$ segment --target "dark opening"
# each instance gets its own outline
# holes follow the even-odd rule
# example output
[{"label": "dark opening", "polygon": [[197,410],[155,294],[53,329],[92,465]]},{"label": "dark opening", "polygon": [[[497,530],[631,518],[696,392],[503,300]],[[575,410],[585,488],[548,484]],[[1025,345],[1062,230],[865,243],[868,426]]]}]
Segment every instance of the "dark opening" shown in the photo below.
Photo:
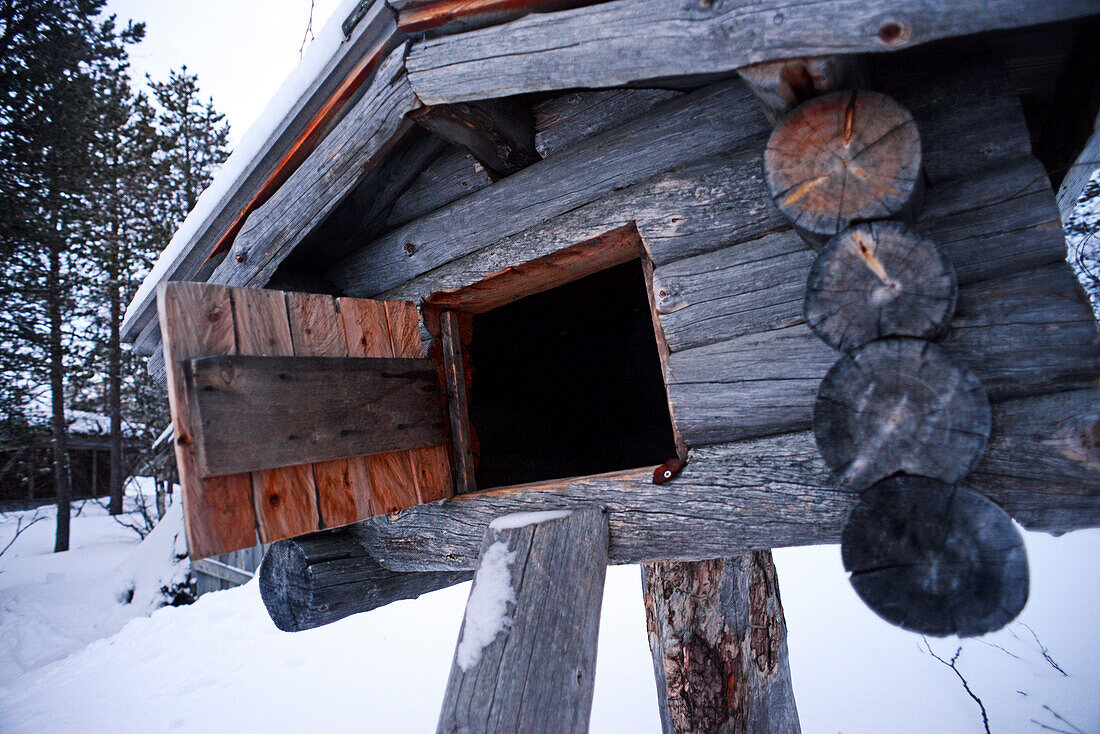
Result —
[{"label": "dark opening", "polygon": [[470,418],[481,448],[476,478],[478,489],[660,464],[676,455],[668,403],[640,261],[632,261],[474,317],[469,355],[474,371],[470,400]]}]

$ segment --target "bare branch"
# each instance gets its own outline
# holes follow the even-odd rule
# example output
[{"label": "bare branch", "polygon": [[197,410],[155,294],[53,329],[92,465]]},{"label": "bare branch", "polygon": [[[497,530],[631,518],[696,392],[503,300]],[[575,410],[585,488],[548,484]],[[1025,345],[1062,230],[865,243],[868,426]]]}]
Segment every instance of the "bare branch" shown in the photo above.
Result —
[{"label": "bare branch", "polygon": [[1068,677],[1068,674],[1054,661],[1047,648],[1042,644],[1034,630],[1030,626],[1023,622],[1019,622],[1019,624],[1026,628],[1032,635],[1042,655],[1047,662],[1064,677]]},{"label": "bare branch", "polygon": [[962,651],[961,645],[949,661],[948,661],[937,655],[931,648],[926,638],[922,636],[927,652],[934,658],[948,667],[952,669],[961,682],[967,694],[976,702],[980,709],[983,723],[984,730],[986,734],[990,734],[989,722],[986,709],[982,701],[971,689],[966,679],[957,668],[957,663]]},{"label": "bare branch", "polygon": [[40,508],[36,508],[34,515],[29,519],[31,520],[24,525],[25,516],[21,516],[17,518],[17,523],[15,533],[11,539],[0,551],[0,557],[12,546],[21,534],[39,521],[46,519],[46,516],[40,514]]}]

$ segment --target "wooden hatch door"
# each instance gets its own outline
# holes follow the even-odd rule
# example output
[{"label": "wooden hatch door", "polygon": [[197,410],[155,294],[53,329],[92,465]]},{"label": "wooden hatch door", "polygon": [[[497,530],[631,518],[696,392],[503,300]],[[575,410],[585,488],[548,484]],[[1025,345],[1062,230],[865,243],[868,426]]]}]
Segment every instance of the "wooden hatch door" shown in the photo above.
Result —
[{"label": "wooden hatch door", "polygon": [[424,358],[416,306],[409,302],[368,300],[184,282],[166,282],[159,287],[158,308],[190,557],[197,559],[342,525],[450,496],[453,490],[446,413],[433,362]]}]

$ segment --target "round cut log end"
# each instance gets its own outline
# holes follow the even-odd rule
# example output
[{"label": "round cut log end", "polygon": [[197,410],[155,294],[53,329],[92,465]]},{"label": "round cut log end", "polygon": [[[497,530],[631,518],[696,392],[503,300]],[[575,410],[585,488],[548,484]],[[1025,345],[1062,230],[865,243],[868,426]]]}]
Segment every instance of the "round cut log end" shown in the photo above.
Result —
[{"label": "round cut log end", "polygon": [[931,340],[944,329],[953,315],[957,293],[956,277],[952,265],[931,240],[901,222],[886,221],[855,225],[831,239],[815,260],[808,279],[804,303],[804,319],[817,336],[832,347],[847,352],[876,339],[892,336],[907,336]]},{"label": "round cut log end", "polygon": [[953,360],[944,350],[926,341],[908,338],[891,338],[873,341],[841,358],[829,371],[818,389],[814,409],[813,428],[818,448],[844,488],[861,490],[898,472],[930,477],[953,484],[966,476],[977,463],[987,444],[991,423],[990,407],[983,387],[973,372]]},{"label": "round cut log end", "polygon": [[764,156],[765,175],[772,199],[780,211],[813,243],[823,243],[855,222],[913,216],[921,194],[921,142],[916,124],[910,112],[885,94],[862,90],[850,90],[818,97],[797,107],[772,131]]},{"label": "round cut log end", "polygon": [[1022,539],[1006,512],[979,493],[926,478],[897,475],[868,490],[850,514],[842,535],[842,559],[856,593],[874,612],[887,621],[908,630],[932,636],[978,636],[1001,628],[1017,616],[1027,601],[1029,590],[1028,564]]}]

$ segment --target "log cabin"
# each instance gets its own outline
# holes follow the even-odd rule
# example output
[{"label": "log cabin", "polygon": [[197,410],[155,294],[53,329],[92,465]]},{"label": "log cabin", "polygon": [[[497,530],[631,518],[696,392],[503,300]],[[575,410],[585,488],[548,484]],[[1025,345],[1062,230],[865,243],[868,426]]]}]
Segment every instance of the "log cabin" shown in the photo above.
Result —
[{"label": "log cabin", "polygon": [[[982,635],[1009,622],[1027,601],[1028,569],[1016,523],[1055,534],[1100,525],[1100,344],[1095,317],[1068,263],[1060,211],[1097,166],[1085,150],[1100,104],[1100,6],[1093,0],[945,3],[614,0],[366,0],[346,3],[318,43],[322,50],[199,203],[130,305],[123,331],[168,388],[190,551],[194,559],[272,542],[260,575],[265,604],[280,629],[302,630],[474,577],[475,597],[503,558],[525,557],[529,574],[505,565],[516,609],[512,626],[470,656],[464,627],[440,720],[440,732],[492,720],[488,730],[586,731],[599,595],[606,563],[641,563],[665,731],[798,731],[771,548],[839,542],[858,595],[887,621],[924,634]],[[517,684],[553,691],[563,704],[551,710],[520,695]],[[517,654],[539,662],[536,682],[513,673]]]}]

